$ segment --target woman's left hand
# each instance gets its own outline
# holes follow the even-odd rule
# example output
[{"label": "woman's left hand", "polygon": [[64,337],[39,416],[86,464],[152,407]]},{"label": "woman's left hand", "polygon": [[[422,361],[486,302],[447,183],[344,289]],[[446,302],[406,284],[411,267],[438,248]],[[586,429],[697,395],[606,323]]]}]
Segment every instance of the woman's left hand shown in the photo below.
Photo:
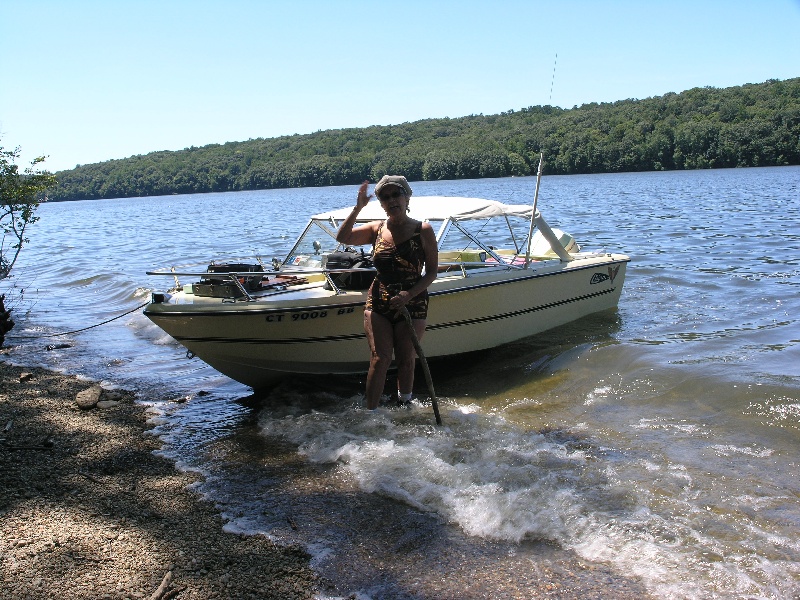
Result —
[{"label": "woman's left hand", "polygon": [[369,183],[368,181],[364,181],[359,188],[357,197],[356,206],[360,209],[364,208],[369,202],[373,195],[368,193],[368,187]]},{"label": "woman's left hand", "polygon": [[389,304],[391,309],[398,310],[403,307],[411,300],[411,294],[407,291],[403,290],[391,298]]}]

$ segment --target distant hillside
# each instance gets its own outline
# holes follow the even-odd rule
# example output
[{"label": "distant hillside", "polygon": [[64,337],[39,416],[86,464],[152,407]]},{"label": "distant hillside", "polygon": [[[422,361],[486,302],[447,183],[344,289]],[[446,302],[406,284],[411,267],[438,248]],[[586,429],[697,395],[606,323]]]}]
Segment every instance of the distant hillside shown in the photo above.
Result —
[{"label": "distant hillside", "polygon": [[545,154],[545,174],[570,174],[781,165],[800,165],[800,78],[719,89],[707,87],[640,100],[588,104],[568,110],[547,106],[536,106],[490,116],[473,115],[460,118],[428,119],[399,125],[323,131],[317,133],[195,147],[173,152],[165,151],[82,166],[56,174],[60,184],[48,194],[50,201],[350,184],[376,180],[386,173],[405,174],[410,181],[534,175],[540,150]]}]

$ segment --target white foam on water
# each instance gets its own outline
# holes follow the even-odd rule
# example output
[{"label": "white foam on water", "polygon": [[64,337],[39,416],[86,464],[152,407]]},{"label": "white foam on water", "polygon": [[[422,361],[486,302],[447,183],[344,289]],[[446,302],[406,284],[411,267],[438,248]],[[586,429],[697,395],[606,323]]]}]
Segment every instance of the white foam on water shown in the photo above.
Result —
[{"label": "white foam on water", "polygon": [[[410,409],[367,411],[352,407],[337,413],[313,412],[275,417],[262,412],[261,423],[265,435],[281,437],[298,445],[300,453],[314,463],[339,463],[352,473],[362,490],[396,499],[418,509],[434,513],[473,536],[507,541],[548,540],[573,550],[586,559],[613,564],[619,572],[637,577],[657,596],[671,598],[725,597],[729,594],[769,598],[797,594],[797,562],[781,559],[781,550],[765,556],[762,548],[739,547],[729,540],[768,539],[768,531],[757,531],[756,524],[738,522],[739,516],[717,515],[721,508],[704,507],[694,488],[692,473],[684,465],[659,462],[659,457],[611,459],[611,450],[598,447],[580,427],[573,431],[530,431],[507,421],[499,414],[483,414],[476,405],[457,406],[443,403],[444,428],[433,426],[429,407],[415,406]],[[706,438],[704,429],[678,420],[642,420],[637,426]],[[768,449],[719,445],[710,447],[719,453],[730,452],[758,460],[770,456]],[[798,550],[792,540],[777,537],[763,542],[797,556]],[[704,527],[735,530],[728,537],[705,534]],[[638,478],[659,479],[657,486],[637,485]],[[770,572],[783,573],[783,582],[775,582]]]},{"label": "white foam on water", "polygon": [[741,454],[756,457],[768,457],[773,454],[773,450],[768,448],[744,447],[740,447],[730,444],[716,444],[711,446],[720,456],[731,456],[737,454]]},{"label": "white foam on water", "polygon": [[653,418],[642,418],[636,426],[637,428],[645,430],[658,430],[693,435],[707,435],[701,424],[691,422],[681,419]]},{"label": "white foam on water", "polygon": [[588,394],[584,403],[584,404],[588,406],[593,404],[598,401],[606,397],[614,390],[609,386],[601,386],[596,388]]}]

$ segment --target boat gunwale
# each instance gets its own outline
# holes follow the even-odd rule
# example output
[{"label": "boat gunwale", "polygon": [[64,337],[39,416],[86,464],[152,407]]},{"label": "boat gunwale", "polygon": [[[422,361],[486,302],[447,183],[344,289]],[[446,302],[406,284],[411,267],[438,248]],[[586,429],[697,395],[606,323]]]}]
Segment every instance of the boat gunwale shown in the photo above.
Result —
[{"label": "boat gunwale", "polygon": [[[269,307],[259,305],[269,300],[272,295],[254,297],[254,299],[235,303],[227,302],[214,303],[212,308],[204,306],[196,309],[186,307],[201,306],[198,304],[149,303],[143,313],[149,317],[175,317],[192,316],[215,317],[237,315],[251,315],[302,312],[315,309],[333,310],[341,308],[357,307],[365,304],[365,299],[348,302],[325,304],[312,304],[304,306]],[[443,296],[466,291],[528,281],[534,279],[568,274],[615,264],[627,264],[632,260],[625,255],[615,255],[622,258],[615,258],[610,254],[608,260],[587,265],[578,265],[574,262],[562,263],[567,268],[540,273],[526,269],[531,274],[471,285],[462,285],[451,289],[429,290],[429,297]],[[465,281],[472,279],[473,277],[454,274],[453,277]],[[150,311],[153,306],[167,307],[167,310]],[[329,297],[332,298],[340,297],[341,293]],[[319,298],[308,298],[313,301]],[[359,291],[365,294],[366,290]]]}]

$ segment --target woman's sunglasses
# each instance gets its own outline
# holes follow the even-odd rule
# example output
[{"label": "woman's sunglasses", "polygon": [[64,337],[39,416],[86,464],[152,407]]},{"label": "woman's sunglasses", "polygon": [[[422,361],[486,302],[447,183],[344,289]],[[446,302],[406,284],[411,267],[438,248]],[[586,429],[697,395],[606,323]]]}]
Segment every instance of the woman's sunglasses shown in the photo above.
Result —
[{"label": "woman's sunglasses", "polygon": [[379,200],[383,202],[389,201],[391,199],[395,199],[401,196],[403,196],[406,194],[402,191],[396,190],[396,191],[389,193],[379,195]]}]

